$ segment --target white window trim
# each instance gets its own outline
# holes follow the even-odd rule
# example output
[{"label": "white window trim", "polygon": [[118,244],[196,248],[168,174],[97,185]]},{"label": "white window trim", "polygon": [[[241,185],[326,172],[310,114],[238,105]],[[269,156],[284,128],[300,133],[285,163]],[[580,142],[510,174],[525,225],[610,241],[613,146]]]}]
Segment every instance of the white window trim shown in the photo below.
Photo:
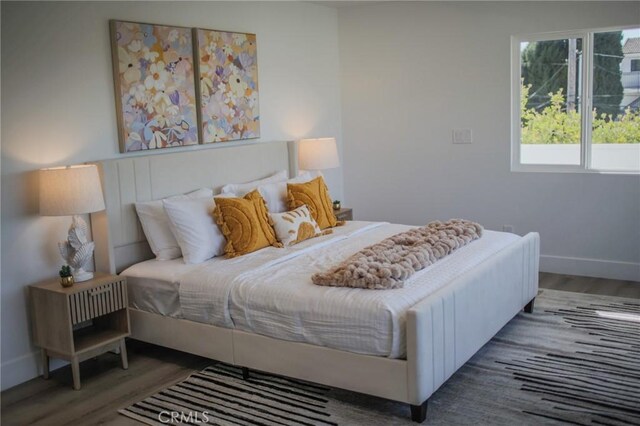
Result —
[{"label": "white window trim", "polygon": [[[591,77],[593,58],[593,33],[598,32],[619,31],[638,27],[637,25],[625,26],[591,29],[587,30],[539,33],[535,34],[517,35],[511,37],[511,171],[516,172],[584,173],[607,174],[622,174],[639,175],[640,171],[634,170],[611,170],[590,168],[591,160],[591,146],[592,118],[591,109],[592,101],[591,97],[593,81]],[[521,134],[520,101],[521,55],[520,48],[521,42],[530,42],[568,39],[571,38],[581,38],[583,42],[582,75],[583,80],[582,93],[583,111],[588,112],[581,115],[581,139],[580,143],[581,155],[580,165],[523,164],[520,161]]]}]

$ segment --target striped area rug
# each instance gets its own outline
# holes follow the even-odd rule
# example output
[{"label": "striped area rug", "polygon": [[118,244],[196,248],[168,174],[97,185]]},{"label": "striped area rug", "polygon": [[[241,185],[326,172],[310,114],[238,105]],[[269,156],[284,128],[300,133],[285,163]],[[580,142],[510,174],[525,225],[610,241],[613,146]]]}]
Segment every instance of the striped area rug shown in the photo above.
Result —
[{"label": "striped area rug", "polygon": [[230,366],[221,363],[192,375],[187,379],[121,411],[125,415],[149,424],[160,424],[171,417],[171,413],[185,413],[178,418],[186,423],[230,424],[275,425],[289,424],[338,426],[332,419],[327,406],[329,401],[326,396],[330,388],[291,379],[287,379],[252,371],[248,380],[243,379],[241,368]]},{"label": "striped area rug", "polygon": [[[560,424],[587,425],[640,425],[640,300],[616,298],[545,290],[537,297],[534,315],[520,314],[505,327],[430,398],[426,425],[519,425]],[[145,424],[293,425],[410,425],[408,406],[391,401],[252,371],[248,380],[243,379],[241,369],[218,363],[119,412]]]}]

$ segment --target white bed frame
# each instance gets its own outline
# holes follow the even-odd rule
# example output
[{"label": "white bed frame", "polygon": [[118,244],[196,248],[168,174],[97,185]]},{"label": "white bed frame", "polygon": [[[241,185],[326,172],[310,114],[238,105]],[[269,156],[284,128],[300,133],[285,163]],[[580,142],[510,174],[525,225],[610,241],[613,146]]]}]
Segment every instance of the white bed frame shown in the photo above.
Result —
[{"label": "white bed frame", "polygon": [[[538,289],[539,251],[539,235],[531,232],[432,295],[419,302],[409,310],[406,319],[407,359],[395,359],[357,354],[303,343],[280,340],[259,335],[131,309],[132,338],[191,353],[243,367],[273,373],[381,397],[410,404],[413,420],[424,422],[428,398],[524,307],[530,312]],[[263,177],[278,170],[288,169],[292,175],[297,171],[295,147],[291,142],[264,142],[211,149],[131,157],[99,162],[107,211],[92,214],[92,229],[96,243],[96,269],[113,273],[118,272],[133,264],[153,257],[134,210],[134,202],[157,199],[203,187],[218,187],[228,182],[241,182]]]}]

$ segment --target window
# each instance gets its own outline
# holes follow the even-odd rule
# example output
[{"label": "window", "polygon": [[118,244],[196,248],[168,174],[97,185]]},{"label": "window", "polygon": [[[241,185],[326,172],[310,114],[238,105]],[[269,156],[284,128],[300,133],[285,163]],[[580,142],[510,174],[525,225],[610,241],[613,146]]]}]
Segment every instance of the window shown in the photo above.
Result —
[{"label": "window", "polygon": [[603,30],[571,32],[512,37],[512,170],[523,171],[633,172],[640,172],[640,77],[635,71],[640,70],[640,28],[616,28]]}]

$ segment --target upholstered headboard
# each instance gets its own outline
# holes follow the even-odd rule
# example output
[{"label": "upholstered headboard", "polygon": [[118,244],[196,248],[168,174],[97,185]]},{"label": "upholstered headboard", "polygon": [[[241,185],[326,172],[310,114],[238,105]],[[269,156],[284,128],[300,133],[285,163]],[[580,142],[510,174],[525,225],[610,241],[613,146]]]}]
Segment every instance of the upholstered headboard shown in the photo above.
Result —
[{"label": "upholstered headboard", "polygon": [[101,173],[106,210],[91,215],[93,237],[96,245],[95,254],[96,270],[113,273],[119,272],[131,265],[153,257],[135,211],[135,202],[153,200],[184,193],[200,188],[207,187],[217,190],[226,183],[248,181],[268,176],[274,172],[285,169],[289,170],[290,175],[294,175],[297,167],[294,142],[259,142],[223,146],[213,149],[203,149],[130,157],[97,162]]}]

